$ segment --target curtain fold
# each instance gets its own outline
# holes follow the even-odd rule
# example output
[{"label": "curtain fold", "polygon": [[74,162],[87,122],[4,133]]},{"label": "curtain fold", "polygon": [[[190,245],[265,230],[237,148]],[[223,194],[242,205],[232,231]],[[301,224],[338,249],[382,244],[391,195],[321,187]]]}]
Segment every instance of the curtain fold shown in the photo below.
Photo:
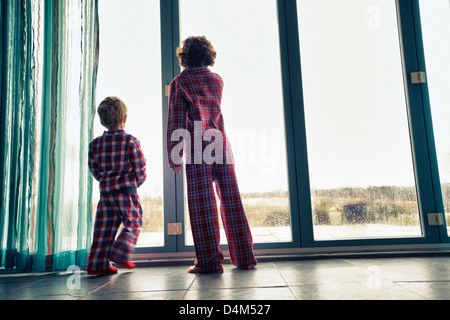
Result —
[{"label": "curtain fold", "polygon": [[98,57],[98,0],[44,0],[2,0],[0,7],[1,24],[0,35],[1,48],[0,59],[1,80],[0,85],[0,175],[1,179],[0,212],[0,268],[15,268],[19,271],[40,271],[63,270],[72,264],[84,268],[91,240],[92,230],[92,181],[87,165],[88,142],[92,139]]}]

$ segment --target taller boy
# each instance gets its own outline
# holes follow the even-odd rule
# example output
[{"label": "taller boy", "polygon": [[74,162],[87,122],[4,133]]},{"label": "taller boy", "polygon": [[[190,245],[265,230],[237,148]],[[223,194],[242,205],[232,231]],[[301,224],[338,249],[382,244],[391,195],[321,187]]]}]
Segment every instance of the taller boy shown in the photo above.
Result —
[{"label": "taller boy", "polygon": [[[214,66],[216,53],[210,42],[204,37],[188,37],[176,51],[181,66],[186,69],[171,82],[170,88],[167,133],[167,148],[169,165],[175,173],[181,173],[182,167],[178,146],[180,142],[179,137],[179,130],[187,130],[195,141],[184,141],[185,145],[184,151],[190,221],[197,261],[187,272],[194,273],[218,273],[223,272],[222,262],[224,256],[219,247],[220,235],[214,187],[214,182],[220,201],[220,210],[230,253],[230,262],[241,269],[252,269],[257,263],[253,251],[253,240],[242,203],[236,178],[230,145],[226,136],[221,109],[223,82],[220,76],[210,71],[207,66]],[[209,144],[214,142],[215,147],[211,155],[211,150],[205,150]],[[216,142],[222,140],[219,149]],[[196,154],[200,150],[203,156]],[[200,129],[201,139],[198,138]]]}]

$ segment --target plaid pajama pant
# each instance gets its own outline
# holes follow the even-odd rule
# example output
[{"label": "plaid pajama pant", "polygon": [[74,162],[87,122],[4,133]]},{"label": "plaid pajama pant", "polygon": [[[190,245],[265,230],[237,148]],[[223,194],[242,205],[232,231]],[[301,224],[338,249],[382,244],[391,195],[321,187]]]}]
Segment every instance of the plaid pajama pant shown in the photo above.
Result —
[{"label": "plaid pajama pant", "polygon": [[[142,209],[140,204],[139,197],[137,193],[131,194],[102,195],[98,204],[94,232],[93,241],[89,255],[87,266],[87,271],[98,271],[110,268],[110,260],[116,262],[128,262],[138,238],[142,222]],[[115,238],[121,224],[123,224],[123,228],[116,240]]]},{"label": "plaid pajama pant", "polygon": [[215,184],[220,201],[220,211],[229,249],[231,263],[241,269],[249,269],[255,266],[257,262],[253,253],[253,243],[252,236],[242,203],[235,174],[234,165],[222,164],[195,164],[186,166],[186,173],[189,214],[196,256],[195,265],[200,272],[222,272],[223,254],[219,247],[220,241],[219,222],[213,183]]}]

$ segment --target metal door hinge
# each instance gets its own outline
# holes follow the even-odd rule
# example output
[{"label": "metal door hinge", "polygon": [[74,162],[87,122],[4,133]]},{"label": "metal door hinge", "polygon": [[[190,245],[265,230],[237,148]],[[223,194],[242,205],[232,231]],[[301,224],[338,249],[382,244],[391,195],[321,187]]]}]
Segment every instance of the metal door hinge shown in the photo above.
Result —
[{"label": "metal door hinge", "polygon": [[427,214],[428,220],[428,224],[431,226],[439,226],[444,225],[444,217],[442,213],[429,213]]},{"label": "metal door hinge", "polygon": [[414,84],[421,84],[426,83],[426,76],[425,72],[420,71],[418,72],[413,72],[410,74],[411,78],[411,83]]},{"label": "metal door hinge", "polygon": [[182,229],[182,223],[168,223],[167,226],[168,231],[168,235],[181,235],[183,230]]},{"label": "metal door hinge", "polygon": [[170,92],[170,87],[171,86],[167,85],[165,87],[165,96],[168,97]]}]

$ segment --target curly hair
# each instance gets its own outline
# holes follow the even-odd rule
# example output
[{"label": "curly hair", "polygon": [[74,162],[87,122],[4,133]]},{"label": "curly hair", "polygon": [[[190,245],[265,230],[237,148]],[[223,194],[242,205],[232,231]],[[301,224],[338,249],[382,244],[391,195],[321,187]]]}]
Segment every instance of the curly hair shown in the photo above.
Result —
[{"label": "curly hair", "polygon": [[180,65],[185,68],[207,66],[213,66],[215,62],[216,52],[211,43],[205,36],[193,36],[185,39],[177,49],[176,53],[178,57]]},{"label": "curly hair", "polygon": [[127,107],[123,101],[116,97],[112,96],[106,98],[102,101],[97,109],[100,119],[102,125],[110,130],[115,129],[118,125],[122,123],[125,118],[127,114]]}]

